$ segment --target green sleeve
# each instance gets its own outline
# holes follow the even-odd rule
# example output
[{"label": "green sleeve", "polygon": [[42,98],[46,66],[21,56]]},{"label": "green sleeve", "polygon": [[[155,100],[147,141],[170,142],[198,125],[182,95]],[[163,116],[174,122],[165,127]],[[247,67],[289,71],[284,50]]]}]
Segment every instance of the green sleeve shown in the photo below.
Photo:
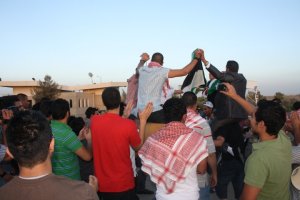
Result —
[{"label": "green sleeve", "polygon": [[73,152],[77,151],[78,149],[82,147],[82,143],[80,141],[77,137],[75,133],[71,131],[67,134],[67,137],[65,139],[64,144],[67,148]]}]

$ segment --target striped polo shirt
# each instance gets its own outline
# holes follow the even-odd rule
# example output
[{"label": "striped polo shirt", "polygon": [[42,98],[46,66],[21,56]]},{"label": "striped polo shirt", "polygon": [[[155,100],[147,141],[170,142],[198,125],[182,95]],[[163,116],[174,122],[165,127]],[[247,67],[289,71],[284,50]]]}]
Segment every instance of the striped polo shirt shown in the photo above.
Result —
[{"label": "striped polo shirt", "polygon": [[52,156],[52,164],[53,174],[60,175],[68,177],[74,180],[81,180],[80,173],[79,162],[77,156],[74,152],[82,147],[82,144],[70,127],[68,125],[52,119],[51,124],[52,131],[55,141],[55,147],[54,152]]}]

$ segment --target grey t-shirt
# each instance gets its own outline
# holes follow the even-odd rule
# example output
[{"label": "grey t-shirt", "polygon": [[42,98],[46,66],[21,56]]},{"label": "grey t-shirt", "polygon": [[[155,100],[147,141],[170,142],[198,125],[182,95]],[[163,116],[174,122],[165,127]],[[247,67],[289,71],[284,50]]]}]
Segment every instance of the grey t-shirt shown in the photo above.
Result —
[{"label": "grey t-shirt", "polygon": [[30,180],[22,179],[18,177],[13,178],[10,182],[0,188],[0,199],[3,200],[57,200],[64,200],[68,199],[77,200],[99,200],[97,194],[91,186],[84,182],[72,180],[64,177],[51,174],[41,178]]}]

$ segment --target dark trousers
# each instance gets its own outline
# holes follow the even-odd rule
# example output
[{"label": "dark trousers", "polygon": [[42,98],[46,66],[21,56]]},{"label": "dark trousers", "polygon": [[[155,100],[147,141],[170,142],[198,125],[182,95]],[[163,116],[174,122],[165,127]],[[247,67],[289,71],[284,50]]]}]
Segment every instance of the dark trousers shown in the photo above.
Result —
[{"label": "dark trousers", "polygon": [[228,185],[231,181],[232,183],[236,199],[240,199],[239,198],[242,192],[243,187],[244,171],[244,166],[242,162],[238,160],[234,159],[232,160],[224,160],[220,162],[222,163],[218,165],[218,180],[217,184],[216,189],[217,196],[221,199],[226,199],[227,197],[227,191]]},{"label": "dark trousers", "polygon": [[141,160],[139,156],[137,156],[135,160],[136,162],[136,166],[138,170],[137,171],[137,176],[135,178],[135,190],[137,193],[146,189],[145,184],[146,186],[146,180],[147,176],[146,173],[144,173],[141,169],[142,165]]},{"label": "dark trousers", "polygon": [[139,200],[139,198],[136,194],[134,190],[135,189],[133,189],[122,192],[98,192],[99,199],[102,200]]}]

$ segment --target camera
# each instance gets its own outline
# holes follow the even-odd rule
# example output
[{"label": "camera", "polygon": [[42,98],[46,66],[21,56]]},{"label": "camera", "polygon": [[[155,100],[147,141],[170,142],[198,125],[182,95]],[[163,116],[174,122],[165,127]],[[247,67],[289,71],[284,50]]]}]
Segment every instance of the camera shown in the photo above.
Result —
[{"label": "camera", "polygon": [[17,97],[17,95],[10,95],[6,96],[0,97],[0,120],[2,120],[3,119],[2,112],[3,109],[11,110],[14,116],[20,112],[18,111],[20,111],[18,106],[14,106],[17,104],[15,103],[19,101],[19,99]]},{"label": "camera", "polygon": [[[4,109],[11,110],[13,112],[13,116],[17,115],[20,111],[18,107],[16,106],[11,106]],[[0,120],[3,120],[2,111],[1,109],[0,112]]]},{"label": "camera", "polygon": [[220,91],[226,91],[227,89],[225,84],[221,83],[220,82],[217,86],[217,90]]}]

